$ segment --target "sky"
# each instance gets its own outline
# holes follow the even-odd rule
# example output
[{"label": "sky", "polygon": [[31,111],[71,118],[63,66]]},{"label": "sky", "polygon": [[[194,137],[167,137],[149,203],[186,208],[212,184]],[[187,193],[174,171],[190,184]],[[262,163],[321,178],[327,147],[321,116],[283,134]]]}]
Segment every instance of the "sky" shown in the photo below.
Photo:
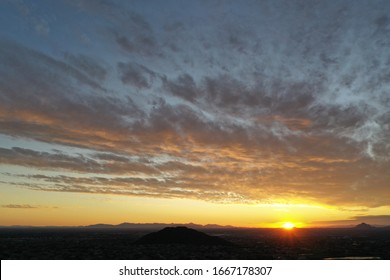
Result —
[{"label": "sky", "polygon": [[302,227],[351,225],[364,222],[376,225],[390,225],[390,4],[388,0],[325,1],[286,0],[260,1],[178,1],[136,1],[87,0],[47,1],[0,0],[0,225],[85,225],[97,223],[151,222],[214,224],[259,227],[276,227],[288,221]]}]

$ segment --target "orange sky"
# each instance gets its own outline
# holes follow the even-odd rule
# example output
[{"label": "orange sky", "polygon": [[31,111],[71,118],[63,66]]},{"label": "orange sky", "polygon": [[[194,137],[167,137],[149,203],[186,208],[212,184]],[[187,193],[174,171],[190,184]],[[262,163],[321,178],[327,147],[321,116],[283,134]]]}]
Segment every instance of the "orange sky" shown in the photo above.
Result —
[{"label": "orange sky", "polygon": [[[214,224],[253,227],[279,227],[285,222],[292,222],[298,227],[353,225],[359,223],[365,219],[352,219],[351,216],[355,216],[359,209],[340,209],[327,206],[298,204],[261,204],[217,203],[186,199],[165,199],[95,194],[80,194],[57,192],[41,192],[33,190],[27,190],[11,186],[7,187],[2,184],[0,202],[3,206],[1,210],[0,225],[66,226],[85,225],[100,223],[117,224],[124,222],[145,223],[181,223]],[[373,210],[361,210],[361,213],[379,215],[388,213],[389,208],[384,207]],[[10,204],[5,204],[10,201],[18,201],[20,205]],[[345,220],[344,223],[332,223],[337,220]]]}]

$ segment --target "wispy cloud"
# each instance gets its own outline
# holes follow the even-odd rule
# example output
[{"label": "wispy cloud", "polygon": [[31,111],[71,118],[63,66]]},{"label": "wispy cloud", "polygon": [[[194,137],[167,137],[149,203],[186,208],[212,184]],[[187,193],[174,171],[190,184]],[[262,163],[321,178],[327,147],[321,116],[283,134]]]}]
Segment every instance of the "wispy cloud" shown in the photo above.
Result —
[{"label": "wispy cloud", "polygon": [[3,208],[18,209],[34,209],[38,208],[37,206],[33,206],[28,204],[24,204],[20,205],[21,204],[7,204],[9,205],[4,205],[0,206]]},{"label": "wispy cloud", "polygon": [[121,75],[121,80],[124,84],[128,84],[133,86],[139,89],[146,88],[150,88],[153,82],[153,81],[156,77],[156,73],[155,73],[149,69],[142,65],[134,63],[118,63],[118,69]]},{"label": "wispy cloud", "polygon": [[57,207],[51,207],[39,205],[21,204],[8,204],[6,205],[1,205],[2,208],[17,209],[33,209],[50,208],[59,208]]}]

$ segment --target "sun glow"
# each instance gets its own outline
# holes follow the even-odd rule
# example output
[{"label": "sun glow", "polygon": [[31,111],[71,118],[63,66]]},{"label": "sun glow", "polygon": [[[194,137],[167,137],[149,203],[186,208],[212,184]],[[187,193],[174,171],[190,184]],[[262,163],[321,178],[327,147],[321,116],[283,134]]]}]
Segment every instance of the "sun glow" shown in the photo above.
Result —
[{"label": "sun glow", "polygon": [[294,224],[290,222],[287,222],[283,223],[282,227],[287,230],[291,230],[291,229],[295,228],[295,224]]}]

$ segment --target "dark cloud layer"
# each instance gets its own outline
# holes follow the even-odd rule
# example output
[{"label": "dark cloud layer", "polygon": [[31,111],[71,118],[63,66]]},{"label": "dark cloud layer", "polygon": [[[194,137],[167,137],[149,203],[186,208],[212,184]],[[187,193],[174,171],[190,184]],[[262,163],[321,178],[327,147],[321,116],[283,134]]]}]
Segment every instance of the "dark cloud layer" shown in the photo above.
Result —
[{"label": "dark cloud layer", "polygon": [[[28,147],[0,148],[1,164],[24,166],[38,171],[35,177],[25,177],[19,184],[29,188],[48,191],[107,193],[160,197],[189,197],[213,201],[270,202],[307,201],[332,205],[374,207],[390,205],[390,145],[390,94],[389,18],[379,1],[319,1],[315,2],[295,1],[249,2],[234,13],[229,8],[233,3],[193,3],[186,9],[171,6],[155,16],[151,10],[109,1],[70,1],[69,9],[79,11],[74,21],[90,19],[86,27],[95,43],[89,52],[75,51],[75,45],[57,55],[46,46],[37,47],[29,41],[1,40],[0,48],[0,134],[21,137],[51,144],[88,149],[88,155],[50,151],[40,152]],[[74,176],[47,176],[44,170],[73,172]],[[86,179],[79,173],[91,173],[91,177]],[[156,10],[165,4],[155,2]]]},{"label": "dark cloud layer", "polygon": [[136,63],[118,63],[118,69],[121,75],[121,80],[124,84],[128,84],[133,86],[139,89],[148,88],[150,88],[154,79],[156,78],[156,73],[145,67]]}]

